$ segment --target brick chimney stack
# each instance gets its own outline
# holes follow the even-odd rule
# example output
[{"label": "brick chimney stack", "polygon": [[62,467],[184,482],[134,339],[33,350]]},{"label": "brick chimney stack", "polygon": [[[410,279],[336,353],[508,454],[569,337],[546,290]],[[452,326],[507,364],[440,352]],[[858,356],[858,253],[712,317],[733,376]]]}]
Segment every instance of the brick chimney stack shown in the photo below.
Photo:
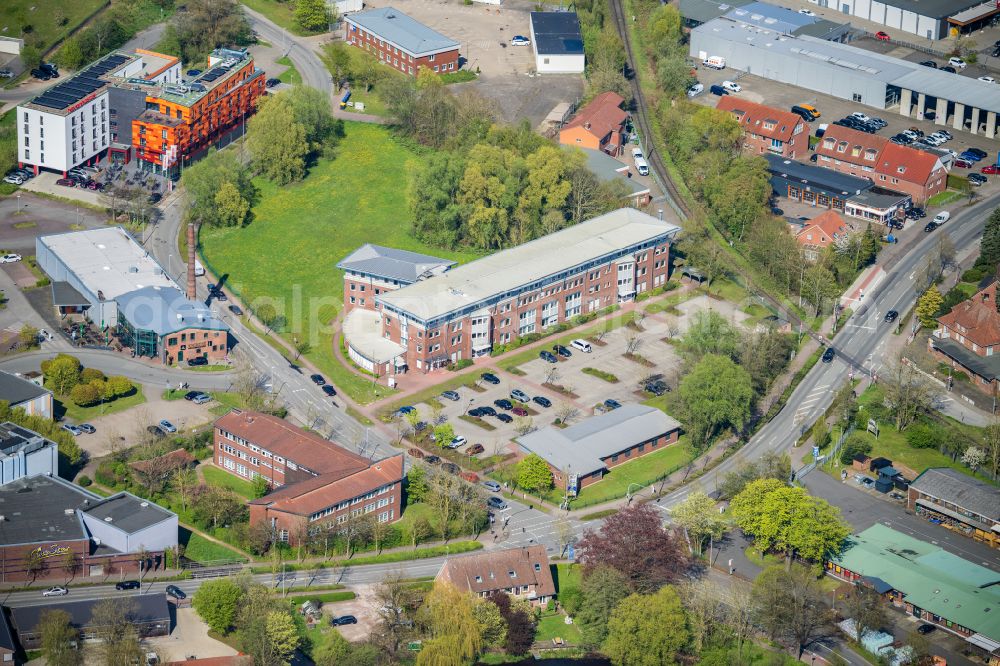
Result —
[{"label": "brick chimney stack", "polygon": [[195,270],[195,258],[196,254],[195,247],[195,225],[189,222],[187,230],[188,262],[187,260],[187,291],[186,295],[189,300],[197,300]]}]

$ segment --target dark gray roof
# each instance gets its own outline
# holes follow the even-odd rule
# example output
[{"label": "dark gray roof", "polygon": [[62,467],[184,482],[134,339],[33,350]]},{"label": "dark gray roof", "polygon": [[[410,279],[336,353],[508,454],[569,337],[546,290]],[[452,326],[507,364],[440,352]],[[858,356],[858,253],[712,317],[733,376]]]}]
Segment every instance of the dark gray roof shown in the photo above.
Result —
[{"label": "dark gray roof", "polygon": [[0,546],[49,542],[64,540],[76,540],[89,538],[76,509],[100,501],[100,497],[57,477],[35,476],[16,480],[0,487]]},{"label": "dark gray roof", "polygon": [[625,183],[632,195],[638,194],[649,191],[649,187],[617,170],[628,168],[629,165],[621,162],[603,151],[589,148],[578,148],[586,154],[587,160],[587,168],[603,181],[610,181],[619,180]]},{"label": "dark gray roof", "polygon": [[51,283],[51,289],[53,306],[85,306],[90,305],[90,301],[75,288],[67,282],[61,281],[56,281]]},{"label": "dark gray roof", "polygon": [[558,469],[567,470],[571,473],[585,475],[606,467],[602,459],[640,443],[681,428],[679,422],[656,408],[632,403],[598,416],[591,417],[577,424],[561,430],[550,426],[521,437],[516,440],[523,448],[538,455]]},{"label": "dark gray roof", "polygon": [[872,181],[836,172],[830,169],[814,166],[773,155],[765,155],[772,178],[772,184],[775,177],[794,182],[802,187],[823,191],[843,197],[852,197],[873,187]]},{"label": "dark gray roof", "polygon": [[404,284],[411,284],[423,277],[442,272],[457,263],[452,261],[428,255],[376,245],[368,243],[364,245],[350,254],[336,266],[342,270],[351,271],[385,279],[394,280]]},{"label": "dark gray roof", "polygon": [[985,482],[967,475],[957,470],[949,468],[927,468],[910,485],[913,489],[940,500],[989,518],[996,522],[1000,522],[1000,489]]},{"label": "dark gray roof", "polygon": [[884,4],[890,7],[896,7],[906,11],[934,18],[944,18],[952,16],[967,9],[983,4],[983,0],[883,0]]},{"label": "dark gray roof", "polygon": [[[101,599],[92,600],[73,601],[57,600],[49,604],[34,605],[10,608],[11,618],[18,633],[34,632],[44,611],[57,608],[70,614],[70,623],[78,629],[91,626],[93,608]],[[139,595],[130,595],[126,598],[134,605],[129,619],[135,624],[170,621],[170,614],[166,594],[162,592]]]},{"label": "dark gray roof", "polygon": [[941,339],[931,336],[930,341],[932,346],[976,374],[990,381],[1000,378],[1000,356],[980,356],[952,339]]},{"label": "dark gray roof", "polygon": [[228,326],[214,315],[209,307],[202,302],[189,300],[180,290],[172,287],[147,286],[118,296],[115,300],[121,312],[136,329],[150,330],[161,336],[187,329],[228,330]]},{"label": "dark gray roof", "polygon": [[126,492],[122,492],[102,500],[82,510],[88,515],[106,522],[124,532],[133,533],[159,523],[175,515],[152,502],[147,501]]},{"label": "dark gray roof", "polygon": [[906,200],[910,199],[910,195],[872,188],[872,189],[850,197],[848,201],[855,202],[869,207],[885,209],[904,204]]},{"label": "dark gray roof", "polygon": [[556,55],[580,55],[584,53],[583,43],[578,15],[574,12],[531,12],[530,17],[535,42],[534,49],[537,54]]},{"label": "dark gray roof", "polygon": [[392,43],[413,55],[431,54],[459,48],[459,43],[441,34],[392,7],[385,7],[351,14],[345,17],[346,22],[360,26],[384,40]]},{"label": "dark gray roof", "polygon": [[10,373],[0,371],[0,400],[6,400],[10,405],[14,406],[23,402],[29,401],[46,394],[51,393],[48,389],[43,388],[32,382]]},{"label": "dark gray roof", "polygon": [[47,445],[57,446],[37,433],[10,422],[0,423],[0,454],[8,456],[22,450],[26,455]]},{"label": "dark gray roof", "polygon": [[10,622],[8,615],[9,609],[0,606],[0,648],[6,649],[16,653],[18,648]]}]

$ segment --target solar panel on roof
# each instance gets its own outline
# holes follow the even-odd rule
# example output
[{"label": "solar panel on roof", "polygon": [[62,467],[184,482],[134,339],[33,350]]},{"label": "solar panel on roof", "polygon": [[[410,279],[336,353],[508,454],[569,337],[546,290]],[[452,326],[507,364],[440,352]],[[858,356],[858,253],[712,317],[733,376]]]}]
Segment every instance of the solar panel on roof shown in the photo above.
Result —
[{"label": "solar panel on roof", "polygon": [[208,82],[214,81],[225,74],[228,70],[220,68],[214,68],[200,77],[200,80]]}]

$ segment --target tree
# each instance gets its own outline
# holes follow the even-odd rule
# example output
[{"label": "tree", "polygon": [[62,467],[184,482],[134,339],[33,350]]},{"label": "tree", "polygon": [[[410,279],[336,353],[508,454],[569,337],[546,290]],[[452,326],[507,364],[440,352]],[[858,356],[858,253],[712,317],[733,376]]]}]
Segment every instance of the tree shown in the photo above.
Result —
[{"label": "tree", "polygon": [[434,428],[434,441],[441,447],[445,447],[454,439],[455,435],[453,426],[449,423],[442,423]]},{"label": "tree", "polygon": [[215,196],[219,225],[230,227],[241,226],[249,220],[250,204],[243,196],[235,184],[227,181],[221,185]]},{"label": "tree", "polygon": [[215,48],[234,44],[245,45],[253,42],[252,30],[238,2],[234,0],[189,0],[185,2],[186,11],[176,13],[167,31],[166,40],[176,43],[185,62],[201,61]]},{"label": "tree", "polygon": [[527,456],[518,463],[516,467],[518,486],[530,492],[538,492],[547,490],[553,487],[553,474],[545,460],[536,454],[532,453]]},{"label": "tree", "polygon": [[687,428],[697,446],[707,445],[713,436],[726,427],[742,429],[750,415],[754,397],[752,380],[748,372],[737,365],[729,358],[714,354],[706,354],[681,381],[678,390]]},{"label": "tree", "polygon": [[257,475],[251,483],[252,492],[253,498],[260,498],[267,494],[269,490],[269,483],[266,477]]},{"label": "tree", "polygon": [[774,565],[764,570],[753,583],[753,595],[756,601],[755,615],[758,623],[768,632],[772,639],[790,643],[797,648],[797,657],[801,657],[802,651],[823,634],[830,622],[830,612],[825,603],[825,595],[813,571],[804,566],[793,564],[787,571],[782,565]]},{"label": "tree", "polygon": [[78,632],[71,626],[71,616],[66,611],[59,609],[43,610],[35,632],[40,636],[41,648],[46,664],[50,666],[77,666],[83,663],[81,654],[74,645],[78,638]]},{"label": "tree", "polygon": [[858,641],[870,631],[877,631],[887,624],[886,602],[875,590],[861,583],[856,583],[853,589],[844,602],[846,615],[854,620]]},{"label": "tree", "polygon": [[986,452],[978,447],[972,446],[966,449],[962,457],[962,463],[971,468],[974,472],[986,462]]},{"label": "tree", "polygon": [[293,110],[286,97],[277,96],[264,98],[259,105],[257,113],[248,121],[247,146],[252,156],[255,170],[278,185],[285,185],[302,179],[305,174],[306,160],[309,150],[304,127],[294,120]]},{"label": "tree", "polygon": [[270,644],[271,657],[258,660],[256,654],[254,663],[277,666],[287,666],[299,643],[298,632],[294,621],[289,612],[282,610],[272,610],[267,614],[264,624],[265,635]]},{"label": "tree", "polygon": [[314,33],[322,32],[328,29],[331,17],[324,0],[296,0],[293,16],[298,26],[307,32]]},{"label": "tree", "polygon": [[720,499],[731,499],[740,493],[750,482],[764,478],[771,478],[784,481],[790,478],[791,470],[791,462],[790,457],[787,453],[765,452],[757,460],[741,464],[737,470],[726,475],[719,486]]},{"label": "tree", "polygon": [[670,513],[673,522],[684,529],[689,539],[696,545],[697,553],[701,553],[704,541],[710,536],[717,539],[723,535],[727,523],[716,507],[716,503],[702,491],[698,490],[692,492],[680,503],[673,508]]},{"label": "tree", "polygon": [[507,637],[507,623],[501,614],[498,605],[484,599],[476,601],[473,607],[473,615],[479,627],[483,646],[489,648],[499,648],[503,646]]},{"label": "tree", "polygon": [[[258,194],[247,170],[239,161],[233,151],[210,151],[206,157],[185,168],[182,177],[187,205],[184,221],[215,226],[240,226],[248,224],[253,217],[249,209],[258,198]],[[231,189],[224,186],[228,183],[240,194],[238,199]],[[244,208],[242,201],[247,203],[246,212],[242,218],[238,215]],[[222,203],[226,206],[220,209],[220,191]]]},{"label": "tree", "polygon": [[989,468],[992,478],[996,481],[1000,472],[1000,419],[995,418],[984,430],[984,450],[986,451],[989,462]]},{"label": "tree", "polygon": [[415,465],[409,469],[406,479],[406,501],[407,505],[424,501],[429,491],[426,468],[419,465]]},{"label": "tree", "polygon": [[70,398],[75,405],[82,406],[87,406],[95,404],[102,398],[102,394],[94,384],[77,384],[70,392]]},{"label": "tree", "polygon": [[18,335],[18,342],[24,347],[30,349],[38,346],[39,342],[39,330],[29,324],[24,324],[20,329]]},{"label": "tree", "polygon": [[487,601],[495,605],[506,624],[506,634],[504,642],[504,649],[508,654],[522,655],[527,653],[534,641],[536,622],[530,606],[526,601],[513,598],[502,591],[494,591],[487,597]]},{"label": "tree", "polygon": [[474,600],[471,594],[463,592],[446,582],[437,582],[425,599],[419,615],[420,622],[426,629],[431,640],[425,642],[424,647],[418,655],[417,662],[419,666],[430,666],[465,663],[473,659],[480,652],[482,644],[482,636],[473,612]]},{"label": "tree", "polygon": [[252,656],[254,665],[271,666],[286,666],[299,641],[294,621],[287,610],[287,606],[282,607],[265,586],[252,583],[247,586],[242,599],[236,622],[239,644],[243,651]]},{"label": "tree", "polygon": [[871,452],[873,447],[868,433],[854,432],[849,436],[840,450],[840,462],[845,465],[849,465],[856,456],[864,456]]},{"label": "tree", "polygon": [[136,611],[134,602],[130,599],[108,598],[97,602],[93,607],[89,624],[99,640],[95,650],[103,666],[119,666],[123,664],[139,663],[144,655],[134,621]]},{"label": "tree", "polygon": [[943,298],[940,293],[936,285],[932,284],[923,295],[919,298],[915,309],[915,313],[922,326],[926,328],[932,328],[936,326],[936,320],[937,314],[943,302]]},{"label": "tree", "polygon": [[82,565],[73,551],[68,551],[63,557],[61,566],[67,577],[67,583],[78,573]]},{"label": "tree", "polygon": [[577,546],[580,561],[586,572],[602,565],[609,566],[621,572],[627,578],[629,590],[633,592],[651,592],[680,576],[688,562],[676,535],[664,529],[656,509],[647,504],[634,504],[609,517],[598,530],[587,529]]},{"label": "tree", "polygon": [[839,288],[834,275],[827,267],[820,264],[814,264],[804,271],[800,292],[803,298],[814,306],[814,316],[819,316],[827,299],[833,298],[839,294]]},{"label": "tree", "polygon": [[616,569],[609,566],[596,566],[584,576],[581,586],[581,597],[579,610],[575,614],[574,620],[580,628],[584,644],[590,648],[600,648],[607,636],[607,625],[612,612],[619,603],[629,595],[629,585],[625,575]]},{"label": "tree", "polygon": [[47,561],[40,556],[40,549],[35,549],[25,554],[23,560],[25,571],[31,578],[33,582],[43,573],[47,570]]},{"label": "tree", "polygon": [[65,354],[59,354],[53,360],[42,363],[42,370],[46,384],[59,395],[68,395],[73,388],[80,380],[82,366],[78,358]]},{"label": "tree", "polygon": [[902,357],[897,357],[886,364],[885,372],[879,374],[879,384],[882,388],[885,406],[893,415],[896,428],[901,432],[914,422],[918,416],[931,410],[935,396],[935,389],[922,373],[909,362],[905,362]]},{"label": "tree", "polygon": [[208,625],[211,630],[223,635],[227,634],[235,622],[240,600],[243,594],[243,590],[229,579],[209,580],[201,586],[194,595],[192,604],[196,612]]},{"label": "tree", "polygon": [[643,666],[650,664],[669,666],[678,663],[678,657],[690,641],[685,612],[679,596],[673,587],[665,586],[652,595],[633,594],[621,601],[612,613],[608,623],[608,635],[603,646],[603,651],[616,666]]},{"label": "tree", "polygon": [[976,261],[976,266],[991,272],[995,271],[1000,263],[1000,207],[993,210],[986,223],[980,245],[980,254]]},{"label": "tree", "polygon": [[411,625],[406,616],[409,609],[416,605],[413,591],[404,580],[401,572],[396,572],[386,576],[375,589],[375,599],[377,603],[376,612],[378,619],[378,635],[387,652],[391,655],[396,653],[408,632]]},{"label": "tree", "polygon": [[332,75],[336,88],[339,89],[342,83],[348,76],[350,72],[351,62],[351,56],[348,50],[349,47],[342,41],[333,41],[323,47],[325,56],[324,60],[328,68]]}]

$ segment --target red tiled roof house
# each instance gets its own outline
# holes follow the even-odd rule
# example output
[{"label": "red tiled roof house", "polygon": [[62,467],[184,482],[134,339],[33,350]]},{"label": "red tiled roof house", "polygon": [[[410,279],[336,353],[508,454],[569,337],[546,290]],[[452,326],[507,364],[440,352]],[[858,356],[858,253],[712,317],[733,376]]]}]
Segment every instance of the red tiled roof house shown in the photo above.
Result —
[{"label": "red tiled roof house", "polygon": [[562,144],[599,150],[614,156],[622,154],[625,141],[625,123],[629,114],[621,108],[625,98],[611,91],[600,94],[584,107],[560,131],[558,141]]},{"label": "red tiled roof house", "polygon": [[248,480],[263,476],[275,491],[250,503],[250,525],[266,522],[273,530],[278,541],[294,543],[297,535],[308,529],[330,529],[352,517],[372,514],[380,523],[398,520],[402,513],[401,492],[403,473],[402,454],[373,462],[315,434],[295,427],[280,418],[252,411],[232,410],[214,423],[215,464],[220,468]]},{"label": "red tiled roof house", "polygon": [[717,105],[718,109],[731,112],[739,123],[744,133],[743,147],[745,152],[758,155],[769,153],[792,159],[807,152],[809,135],[801,118],[797,115],[790,112],[751,102],[734,96],[723,95]]},{"label": "red tiled roof house", "polygon": [[556,592],[547,554],[544,546],[534,545],[529,547],[514,548],[506,550],[481,552],[447,559],[434,580],[448,583],[463,591],[467,591],[484,598],[495,592],[501,591],[513,596],[526,599],[536,604],[545,604]]},{"label": "red tiled roof house", "polygon": [[838,213],[828,209],[815,218],[806,222],[804,227],[796,235],[796,239],[803,248],[806,259],[813,262],[818,260],[823,251],[838,239],[852,230],[850,226]]},{"label": "red tiled roof house", "polygon": [[965,372],[979,390],[991,395],[995,392],[1000,374],[1000,313],[997,306],[997,282],[995,281],[969,299],[955,306],[952,311],[938,319],[939,326],[929,340],[929,348],[934,355],[957,371]]},{"label": "red tiled roof house", "polygon": [[943,163],[933,154],[905,146],[894,144],[882,137],[831,124],[816,147],[816,163],[820,166],[872,180],[874,184],[882,188],[910,195],[916,203],[922,204],[935,194],[945,190],[947,185],[947,170]]}]

